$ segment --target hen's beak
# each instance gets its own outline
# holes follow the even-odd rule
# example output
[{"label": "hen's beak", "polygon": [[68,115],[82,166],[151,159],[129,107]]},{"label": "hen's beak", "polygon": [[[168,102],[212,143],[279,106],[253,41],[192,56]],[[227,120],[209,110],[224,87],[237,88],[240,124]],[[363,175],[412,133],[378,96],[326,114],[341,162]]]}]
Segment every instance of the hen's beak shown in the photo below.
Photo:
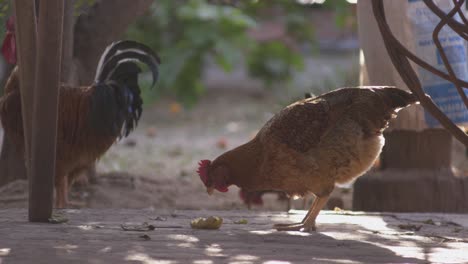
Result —
[{"label": "hen's beak", "polygon": [[210,195],[212,195],[214,191],[214,187],[207,187],[207,193]]}]

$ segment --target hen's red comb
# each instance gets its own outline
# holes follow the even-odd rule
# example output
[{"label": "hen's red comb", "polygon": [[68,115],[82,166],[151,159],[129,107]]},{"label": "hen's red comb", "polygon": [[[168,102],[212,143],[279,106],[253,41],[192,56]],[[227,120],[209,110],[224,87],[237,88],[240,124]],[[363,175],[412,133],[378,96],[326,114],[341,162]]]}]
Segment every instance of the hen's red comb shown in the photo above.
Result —
[{"label": "hen's red comb", "polygon": [[205,185],[207,184],[208,176],[208,168],[211,163],[211,161],[209,160],[200,160],[198,164],[199,166],[197,172],[199,175],[202,181]]}]

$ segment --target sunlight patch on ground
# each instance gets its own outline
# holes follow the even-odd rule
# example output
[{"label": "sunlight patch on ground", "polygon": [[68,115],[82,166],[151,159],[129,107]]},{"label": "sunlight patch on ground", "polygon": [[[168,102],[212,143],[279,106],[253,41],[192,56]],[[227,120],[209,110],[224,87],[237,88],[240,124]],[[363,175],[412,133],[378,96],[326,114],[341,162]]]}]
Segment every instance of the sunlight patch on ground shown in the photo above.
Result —
[{"label": "sunlight patch on ground", "polygon": [[170,239],[182,241],[187,242],[193,243],[195,242],[199,242],[199,239],[197,237],[186,235],[179,234],[177,235],[168,235],[167,237]]},{"label": "sunlight patch on ground", "polygon": [[328,258],[315,258],[314,260],[318,261],[322,261],[332,263],[339,263],[348,264],[361,263],[363,262],[359,262],[348,260],[340,260]]},{"label": "sunlight patch on ground", "polygon": [[[380,247],[388,249],[394,252],[396,254],[395,255],[407,258],[415,258],[424,259],[425,257],[425,253],[423,248],[419,248],[419,252],[415,252],[414,248],[412,250],[411,247],[405,246],[389,246],[379,243],[373,243],[376,245]],[[415,242],[413,247],[418,247],[418,246]]]},{"label": "sunlight patch on ground", "polygon": [[[356,229],[356,232],[355,232],[351,235],[348,233],[343,233],[342,229],[336,229],[338,230],[328,231],[319,231],[320,234],[325,235],[331,238],[338,240],[346,240],[351,238],[352,237],[353,240],[365,241],[368,239],[369,235],[372,231],[363,231]],[[322,230],[319,224],[318,229],[318,230]]]},{"label": "sunlight patch on ground", "polygon": [[[466,243],[457,243],[455,244],[459,247],[451,247],[453,249],[446,248],[435,248],[430,250],[432,251],[428,253],[428,258],[430,262],[437,263],[450,262],[455,263],[457,262],[462,263],[460,262],[467,263],[468,261],[468,247]],[[455,248],[457,248],[456,250],[452,250]]]},{"label": "sunlight patch on ground", "polygon": [[199,239],[193,236],[187,235],[180,234],[176,235],[168,235],[167,237],[170,239],[175,240],[180,242],[182,243],[176,244],[170,244],[173,245],[183,248],[191,248],[195,247],[195,243],[199,242]]},{"label": "sunlight patch on ground", "polygon": [[74,253],[77,251],[74,251],[80,247],[78,245],[66,244],[64,245],[55,246],[52,248],[63,250],[67,253],[70,254],[70,253]]},{"label": "sunlight patch on ground", "polygon": [[180,244],[176,244],[176,246],[183,248],[193,248],[195,245],[192,243],[178,243]]},{"label": "sunlight patch on ground", "polygon": [[196,260],[192,263],[195,264],[211,264],[214,262],[211,260]]},{"label": "sunlight patch on ground", "polygon": [[159,260],[152,258],[148,255],[143,253],[130,253],[125,259],[125,260],[130,261],[138,261],[142,263],[143,264],[171,264],[176,263],[175,261],[163,260]]},{"label": "sunlight patch on ground", "polygon": [[219,244],[215,244],[215,243],[207,246],[205,250],[205,254],[208,256],[214,257],[218,257],[225,256],[222,252],[223,250]]},{"label": "sunlight patch on ground", "polygon": [[102,253],[107,253],[111,251],[112,249],[112,247],[108,246],[105,247],[100,250],[98,251]]},{"label": "sunlight patch on ground", "polygon": [[310,236],[313,234],[311,233],[299,231],[287,231],[286,233],[289,235],[300,236],[305,237]]},{"label": "sunlight patch on ground", "polygon": [[93,229],[93,226],[89,225],[81,225],[77,226],[78,228],[85,231],[89,231]]},{"label": "sunlight patch on ground", "polygon": [[371,230],[390,231],[394,229],[389,228],[387,222],[383,220],[380,216],[363,216],[355,217],[351,215],[329,214],[320,214],[317,218],[317,225],[324,224],[335,224],[339,225],[344,223],[353,225],[357,225],[361,226],[366,229]]},{"label": "sunlight patch on ground", "polygon": [[242,255],[238,255],[233,257],[232,260],[237,261],[254,261],[259,259],[259,257],[251,255],[243,254]]},{"label": "sunlight patch on ground", "polygon": [[[248,232],[254,234],[259,235],[266,235],[275,234],[279,234],[279,231],[275,230],[276,229],[273,229],[269,230],[256,230],[250,231]],[[290,235],[307,237],[308,236],[312,235],[312,233],[303,232],[299,231],[288,231],[284,232],[281,232],[281,233]]]},{"label": "sunlight patch on ground", "polygon": [[0,257],[4,257],[9,255],[11,251],[11,248],[0,248]]},{"label": "sunlight patch on ground", "polygon": [[256,230],[252,231],[249,231],[250,233],[260,235],[267,235],[271,234],[275,232],[275,230]]},{"label": "sunlight patch on ground", "polygon": [[[383,243],[378,243],[374,242],[371,244],[390,250],[395,253],[395,255],[407,258],[413,258],[424,259],[431,263],[467,263],[468,257],[468,246],[464,243],[459,243],[460,247],[458,248],[454,247],[446,248],[434,248],[434,246],[429,246],[431,242],[429,242],[427,238],[416,237],[410,236],[413,241],[406,241],[398,242],[398,245],[387,245]],[[416,247],[419,250],[415,250]]]}]

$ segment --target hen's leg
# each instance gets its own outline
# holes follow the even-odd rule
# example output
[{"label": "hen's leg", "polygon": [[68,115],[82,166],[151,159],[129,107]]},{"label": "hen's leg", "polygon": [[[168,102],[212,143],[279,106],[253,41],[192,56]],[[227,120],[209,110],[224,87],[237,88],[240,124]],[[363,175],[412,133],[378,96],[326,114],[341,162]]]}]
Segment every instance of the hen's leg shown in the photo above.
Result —
[{"label": "hen's leg", "polygon": [[306,209],[307,202],[308,196],[309,195],[305,195],[302,199],[302,208],[303,210]]},{"label": "hen's leg", "polygon": [[321,210],[325,205],[328,200],[329,196],[330,195],[325,195],[327,196],[319,197],[317,196],[308,212],[304,218],[300,223],[290,224],[280,224],[274,225],[274,229],[275,228],[279,231],[299,231],[302,229],[307,232],[310,231],[315,231],[315,220]]},{"label": "hen's leg", "polygon": [[253,200],[253,196],[251,192],[246,192],[246,202],[248,210],[251,210],[252,200]]},{"label": "hen's leg", "polygon": [[[315,196],[314,201],[306,215],[300,223],[304,223],[304,222],[310,215],[314,206],[315,206],[315,203],[318,198],[319,197]],[[298,225],[299,223],[287,224],[283,224],[279,223],[274,225],[274,228],[282,227],[293,226]],[[302,198],[303,200],[302,210],[305,209],[306,203],[304,202],[305,200],[305,196]]]},{"label": "hen's leg", "polygon": [[291,200],[292,198],[291,197],[287,197],[287,205],[286,212],[289,212],[291,209]]},{"label": "hen's leg", "polygon": [[56,177],[60,177],[56,182],[56,208],[65,208],[68,202],[68,177],[67,175],[57,174]]},{"label": "hen's leg", "polygon": [[314,202],[309,210],[306,215],[300,223],[284,224],[281,223],[277,224],[274,225],[274,228],[284,227],[295,226],[299,224],[303,224],[305,220],[309,217],[311,213],[316,201],[318,198],[317,196],[314,200]]}]

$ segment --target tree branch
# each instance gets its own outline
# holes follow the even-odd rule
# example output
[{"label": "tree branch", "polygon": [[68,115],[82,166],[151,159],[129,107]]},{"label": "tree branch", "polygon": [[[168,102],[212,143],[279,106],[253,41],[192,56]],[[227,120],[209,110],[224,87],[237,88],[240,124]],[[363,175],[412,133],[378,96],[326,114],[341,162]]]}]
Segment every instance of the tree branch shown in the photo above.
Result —
[{"label": "tree branch", "polygon": [[75,26],[74,56],[78,65],[79,82],[82,84],[90,84],[93,80],[96,66],[101,54],[107,45],[114,41],[118,40],[125,32],[128,26],[132,23],[148,9],[154,0],[135,0],[131,1],[125,0],[101,0],[94,5],[90,10],[88,14],[81,15],[78,20]]}]

